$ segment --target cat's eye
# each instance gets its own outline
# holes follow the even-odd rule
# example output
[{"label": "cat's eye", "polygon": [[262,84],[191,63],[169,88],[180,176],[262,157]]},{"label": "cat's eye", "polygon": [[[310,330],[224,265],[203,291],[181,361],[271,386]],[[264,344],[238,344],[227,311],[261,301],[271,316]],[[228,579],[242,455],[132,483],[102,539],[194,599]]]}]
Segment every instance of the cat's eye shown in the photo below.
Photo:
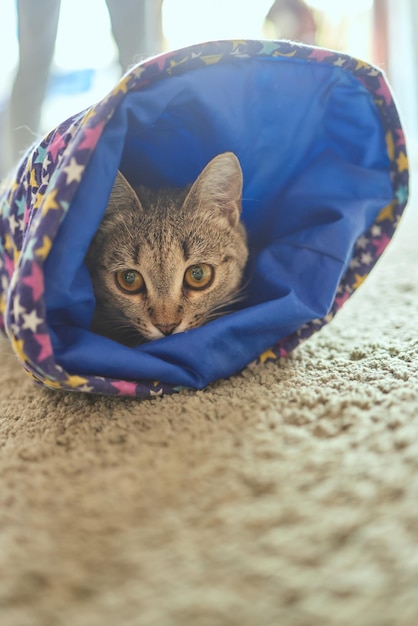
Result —
[{"label": "cat's eye", "polygon": [[144,280],[142,276],[138,271],[130,269],[117,271],[115,277],[116,283],[119,288],[123,291],[130,294],[135,294],[140,292],[144,290],[145,286]]},{"label": "cat's eye", "polygon": [[191,289],[197,290],[207,288],[212,282],[214,274],[214,270],[212,266],[203,263],[201,264],[197,264],[192,266],[187,269],[184,276],[184,280],[185,286]]}]

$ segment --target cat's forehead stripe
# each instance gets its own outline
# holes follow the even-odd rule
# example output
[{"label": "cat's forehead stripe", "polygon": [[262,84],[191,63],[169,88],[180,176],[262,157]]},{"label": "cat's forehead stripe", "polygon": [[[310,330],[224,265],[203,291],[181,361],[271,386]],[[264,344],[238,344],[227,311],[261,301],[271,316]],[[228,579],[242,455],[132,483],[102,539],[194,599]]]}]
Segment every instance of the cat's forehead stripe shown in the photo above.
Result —
[{"label": "cat's forehead stripe", "polygon": [[184,259],[187,262],[190,258],[190,248],[189,243],[187,239],[184,239],[182,242],[182,247]]},{"label": "cat's forehead stripe", "polygon": [[132,254],[132,258],[135,264],[137,264],[139,261],[140,247],[139,243],[135,243],[134,246]]}]

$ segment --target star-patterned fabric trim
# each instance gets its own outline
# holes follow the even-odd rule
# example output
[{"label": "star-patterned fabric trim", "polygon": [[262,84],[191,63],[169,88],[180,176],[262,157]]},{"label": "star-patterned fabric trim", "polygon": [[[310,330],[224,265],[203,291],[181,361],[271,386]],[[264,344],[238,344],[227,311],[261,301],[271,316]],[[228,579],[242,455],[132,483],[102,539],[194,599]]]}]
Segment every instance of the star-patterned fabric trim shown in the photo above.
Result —
[{"label": "star-patterned fabric trim", "polygon": [[285,356],[331,320],[352,294],[364,281],[388,244],[398,224],[408,197],[408,162],[404,135],[391,92],[382,73],[374,67],[362,61],[337,52],[289,42],[253,41],[231,41],[201,44],[155,57],[135,67],[125,75],[112,92],[96,105],[64,122],[28,151],[13,176],[0,186],[0,326],[7,335],[19,360],[28,374],[37,382],[49,388],[117,395],[148,397],[179,391],[179,387],[160,382],[120,380],[89,375],[83,376],[68,373],[56,362],[46,318],[43,265],[53,245],[59,227],[71,204],[86,167],[106,125],[122,100],[129,92],[142,90],[154,82],[210,65],[225,63],[242,63],[255,58],[277,58],[326,64],[340,68],[355,77],[371,95],[377,107],[385,134],[394,199],[380,213],[371,228],[358,239],[351,261],[340,283],[330,313],[325,317],[308,323],[291,335],[282,339],[259,357],[259,363]]}]

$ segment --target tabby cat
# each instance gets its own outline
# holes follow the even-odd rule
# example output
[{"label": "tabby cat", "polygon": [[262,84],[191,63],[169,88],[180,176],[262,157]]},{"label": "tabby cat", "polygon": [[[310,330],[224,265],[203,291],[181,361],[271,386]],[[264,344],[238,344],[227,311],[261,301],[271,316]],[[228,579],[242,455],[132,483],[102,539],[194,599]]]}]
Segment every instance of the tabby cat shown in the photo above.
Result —
[{"label": "tabby cat", "polygon": [[242,173],[238,159],[232,152],[225,152],[210,161],[192,185],[182,189],[151,189],[140,186],[134,190],[119,171],[117,176],[103,220],[89,247],[86,260],[96,299],[96,306],[92,326],[93,331],[129,346],[188,330],[201,325],[219,315],[230,305],[240,299],[242,277],[248,254],[245,229],[241,221]]}]

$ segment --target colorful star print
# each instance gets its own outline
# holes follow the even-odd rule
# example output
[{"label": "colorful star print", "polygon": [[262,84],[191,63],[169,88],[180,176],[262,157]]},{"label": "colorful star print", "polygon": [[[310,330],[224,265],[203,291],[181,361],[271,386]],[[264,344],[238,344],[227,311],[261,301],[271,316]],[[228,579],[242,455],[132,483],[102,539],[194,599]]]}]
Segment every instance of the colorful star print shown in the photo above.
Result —
[{"label": "colorful star print", "polygon": [[44,285],[43,274],[40,267],[37,263],[33,262],[31,266],[31,273],[23,278],[22,279],[22,283],[27,286],[31,289],[33,302],[37,302],[40,298],[44,291]]},{"label": "colorful star print", "polygon": [[63,167],[63,171],[66,173],[67,179],[67,186],[73,182],[80,182],[82,178],[82,174],[84,170],[84,166],[78,163],[74,156],[70,161],[69,165]]},{"label": "colorful star print", "polygon": [[29,313],[23,314],[23,321],[22,328],[23,330],[28,329],[32,331],[30,332],[36,333],[39,325],[44,322],[42,318],[38,317],[36,310],[33,310]]},{"label": "colorful star print", "polygon": [[40,351],[39,351],[37,359],[40,363],[51,356],[53,352],[50,337],[48,334],[35,334],[34,337],[35,340],[40,347]]}]

